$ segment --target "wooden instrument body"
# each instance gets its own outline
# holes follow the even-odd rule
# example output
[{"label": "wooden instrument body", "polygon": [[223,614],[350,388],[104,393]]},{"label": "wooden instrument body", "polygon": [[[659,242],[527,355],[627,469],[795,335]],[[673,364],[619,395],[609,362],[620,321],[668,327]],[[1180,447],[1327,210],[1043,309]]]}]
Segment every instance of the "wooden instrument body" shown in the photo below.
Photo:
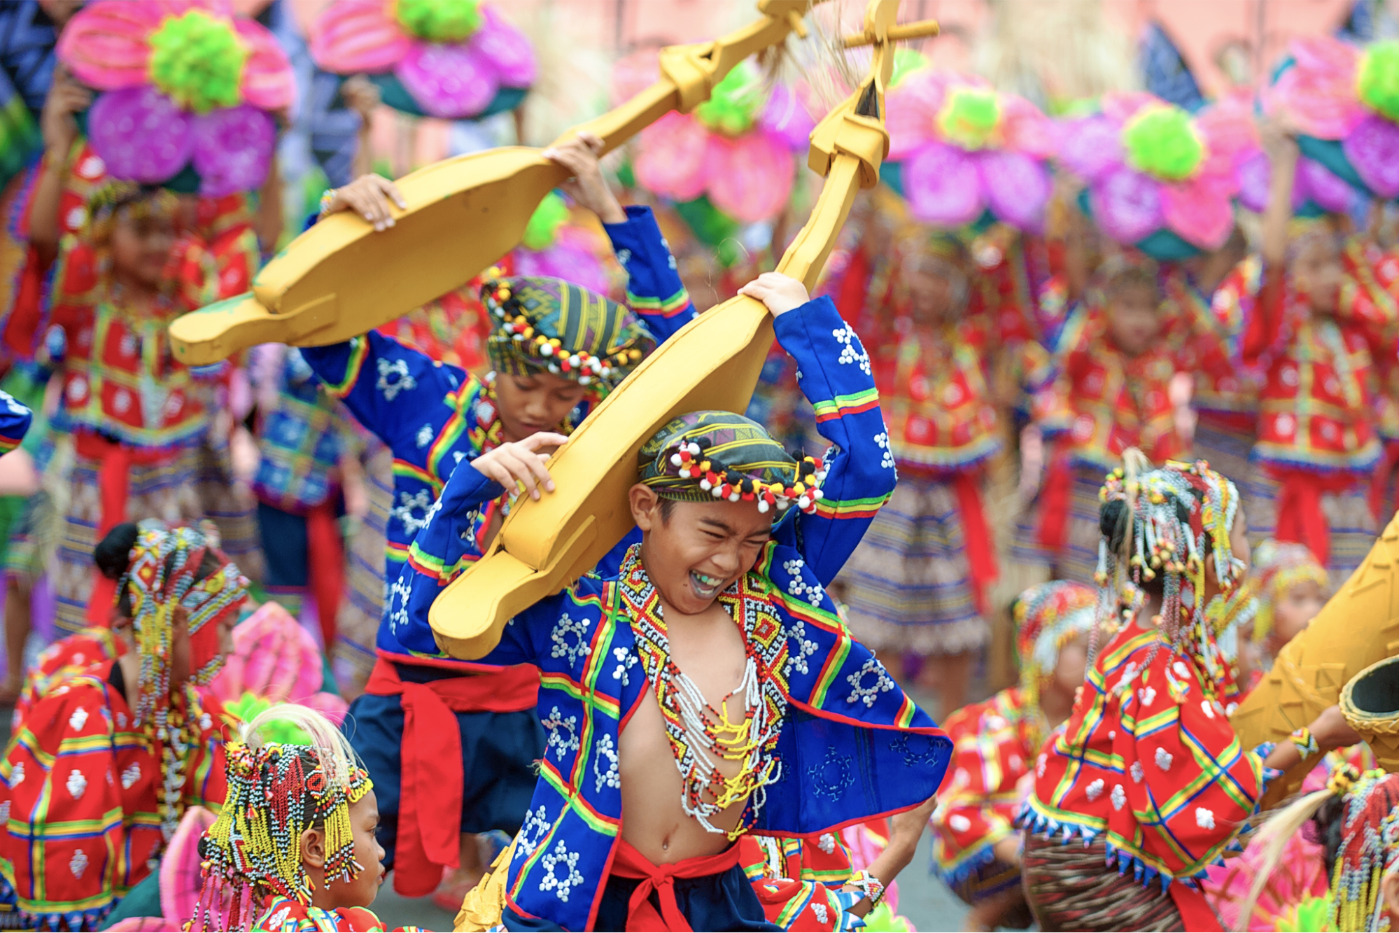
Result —
[{"label": "wooden instrument body", "polygon": [[[676,415],[700,409],[745,410],[772,339],[771,320],[763,304],[740,295],[704,313],[665,343],[592,413],[549,462],[557,491],[536,501],[521,497],[485,556],[445,588],[431,607],[429,620],[440,648],[455,657],[476,660],[494,648],[507,621],[521,610],[558,591],[593,566],[634,526],[626,496],[638,474],[637,451],[654,432]],[[813,130],[809,165],[827,178],[812,215],[777,267],[812,289],[859,189],[877,184],[879,166],[889,147],[883,124],[884,88],[892,70],[893,50],[889,42],[876,43],[871,76]],[[881,35],[895,24],[898,0],[872,0],[866,19],[866,32]]]},{"label": "wooden instrument body", "polygon": [[[1338,702],[1344,686],[1361,671],[1386,658],[1399,656],[1399,515],[1395,515],[1362,564],[1303,632],[1283,647],[1273,667],[1230,719],[1245,749],[1265,741],[1282,742],[1297,728],[1308,725],[1326,708]],[[1264,799],[1264,807],[1273,806],[1298,787],[1318,759],[1312,757],[1273,783]],[[1380,764],[1390,770],[1399,770],[1399,735],[1379,735],[1370,744]]]}]

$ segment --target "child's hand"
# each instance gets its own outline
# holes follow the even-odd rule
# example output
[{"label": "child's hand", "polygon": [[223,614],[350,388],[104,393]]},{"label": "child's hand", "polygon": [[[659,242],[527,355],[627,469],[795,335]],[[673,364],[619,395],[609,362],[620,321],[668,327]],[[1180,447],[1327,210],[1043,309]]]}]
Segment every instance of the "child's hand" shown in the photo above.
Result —
[{"label": "child's hand", "polygon": [[806,287],[798,280],[777,272],[768,272],[762,274],[755,280],[742,287],[738,293],[763,301],[775,318],[799,307],[811,301]]},{"label": "child's hand", "polygon": [[552,493],[555,486],[545,465],[549,455],[567,440],[563,435],[551,432],[538,432],[519,442],[503,444],[471,461],[471,465],[484,475],[500,484],[508,491],[515,489],[518,484],[528,490],[532,499],[540,500],[539,486]]},{"label": "child's hand", "polygon": [[340,95],[347,107],[359,115],[363,121],[368,122],[381,101],[381,95],[378,88],[364,75],[355,75],[344,82],[340,89]]},{"label": "child's hand", "polygon": [[568,171],[573,177],[559,187],[576,202],[596,214],[603,223],[611,224],[625,223],[628,217],[603,177],[599,164],[599,158],[604,145],[601,139],[591,133],[581,132],[560,146],[547,149],[541,154]]},{"label": "child's hand", "polygon": [[42,137],[45,147],[51,158],[66,160],[78,133],[78,129],[74,114],[87,109],[92,104],[92,92],[74,80],[60,64],[55,70],[52,82],[43,107],[40,120]]},{"label": "child's hand", "polygon": [[395,225],[395,221],[390,212],[390,201],[400,209],[406,209],[406,203],[393,181],[372,173],[361,176],[349,184],[333,190],[331,199],[322,211],[322,218],[342,210],[353,210],[374,226],[376,231],[382,231]]}]

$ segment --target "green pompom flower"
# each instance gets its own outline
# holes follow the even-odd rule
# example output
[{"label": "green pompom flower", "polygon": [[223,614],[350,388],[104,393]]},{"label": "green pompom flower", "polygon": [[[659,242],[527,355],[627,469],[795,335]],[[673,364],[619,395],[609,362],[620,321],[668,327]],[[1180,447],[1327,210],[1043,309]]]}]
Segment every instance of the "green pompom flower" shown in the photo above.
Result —
[{"label": "green pompom flower", "polygon": [[1334,929],[1330,924],[1332,905],[1329,896],[1309,898],[1294,906],[1287,915],[1277,921],[1277,929],[1282,933],[1298,933],[1330,931]]},{"label": "green pompom flower", "polygon": [[425,41],[443,43],[463,41],[475,33],[482,23],[482,15],[479,9],[479,0],[396,0],[396,19],[409,34]]},{"label": "green pompom flower", "polygon": [[1204,145],[1187,112],[1174,105],[1153,105],[1141,109],[1128,120],[1123,131],[1123,141],[1129,164],[1140,171],[1168,181],[1182,181],[1194,174],[1205,156]]},{"label": "green pompom flower", "polygon": [[870,933],[910,933],[913,929],[907,918],[894,914],[887,903],[882,902],[866,915],[862,929]]},{"label": "green pompom flower", "polygon": [[962,86],[952,89],[948,94],[937,117],[937,125],[940,132],[947,141],[967,150],[980,150],[992,145],[1002,115],[995,90]]},{"label": "green pompom flower", "polygon": [[166,18],[149,39],[151,50],[149,73],[151,82],[183,108],[202,114],[214,109],[234,106],[241,102],[241,84],[248,50],[229,23],[195,8],[179,16]]},{"label": "green pompom flower", "polygon": [[709,129],[727,136],[738,136],[750,129],[754,124],[759,110],[765,101],[756,67],[747,61],[732,69],[714,89],[709,100],[702,103],[695,110],[695,117]]},{"label": "green pompom flower", "polygon": [[531,216],[522,238],[522,245],[528,249],[537,252],[550,248],[556,241],[559,228],[564,224],[569,215],[568,206],[560,195],[550,191],[544,198]]},{"label": "green pompom flower", "polygon": [[1375,43],[1369,47],[1361,57],[1357,71],[1357,91],[1362,102],[1389,120],[1399,123],[1399,41],[1389,40]]},{"label": "green pompom flower", "polygon": [[[283,744],[311,745],[311,737],[300,728],[288,721],[277,721],[259,727],[259,734],[264,742],[275,742]],[[264,698],[256,696],[250,692],[244,692],[236,703],[226,705],[226,709],[234,714],[244,723],[249,723],[260,714],[276,705]]]}]

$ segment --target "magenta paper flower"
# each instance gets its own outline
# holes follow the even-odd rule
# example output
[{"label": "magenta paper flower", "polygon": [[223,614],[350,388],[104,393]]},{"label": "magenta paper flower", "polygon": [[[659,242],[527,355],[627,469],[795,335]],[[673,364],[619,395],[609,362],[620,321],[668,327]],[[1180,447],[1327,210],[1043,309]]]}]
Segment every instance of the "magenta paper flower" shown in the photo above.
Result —
[{"label": "magenta paper flower", "polygon": [[[746,224],[773,219],[788,202],[796,172],[795,152],[804,151],[815,121],[802,97],[784,84],[765,89],[755,67],[744,61],[714,88],[711,98],[690,114],[670,113],[642,132],[636,146],[634,169],[639,185],[659,196],[682,203],[706,196],[721,212]],[[617,96],[624,100],[657,74],[653,54],[649,60],[623,60],[613,78]]]},{"label": "magenta paper flower", "polygon": [[231,5],[220,0],[97,0],[77,12],[64,30],[56,49],[60,59],[80,82],[100,91],[87,116],[87,137],[113,177],[152,184],[168,182],[190,165],[198,175],[200,194],[213,197],[254,189],[264,182],[276,142],[276,124],[269,111],[285,111],[295,100],[295,81],[287,58],[270,31],[252,20],[234,17]]},{"label": "magenta paper flower", "polygon": [[[1117,242],[1140,247],[1161,258],[1174,258],[1184,249],[1214,250],[1223,244],[1234,225],[1232,198],[1239,188],[1234,161],[1242,138],[1223,124],[1197,120],[1180,108],[1143,93],[1104,95],[1097,113],[1064,121],[1057,162],[1088,185],[1088,203],[1099,226]],[[1170,246],[1178,237],[1186,246]]]},{"label": "magenta paper flower", "polygon": [[[1247,92],[1224,97],[1198,113],[1197,120],[1213,142],[1211,158],[1220,158],[1236,178],[1238,203],[1249,210],[1260,214],[1266,207],[1271,177],[1271,163],[1262,149],[1254,117],[1254,98]],[[1311,202],[1326,212],[1347,213],[1359,198],[1357,190],[1313,159],[1302,157],[1299,161],[1293,189],[1292,204],[1295,213]]]},{"label": "magenta paper flower", "polygon": [[980,79],[923,67],[904,76],[887,96],[887,126],[892,140],[885,179],[904,195],[916,220],[945,227],[955,227],[978,220],[985,212],[1021,230],[1041,231],[1052,185],[1047,162],[1056,149],[1056,126],[1036,108],[1019,96],[999,93]]},{"label": "magenta paper flower", "polygon": [[474,0],[334,0],[309,28],[311,56],[319,67],[334,74],[393,75],[412,101],[396,101],[391,90],[385,92],[385,102],[399,108],[445,119],[467,119],[510,108],[520,101],[537,76],[537,62],[527,37],[499,15],[493,7]]},{"label": "magenta paper flower", "polygon": [[1289,46],[1290,58],[1265,97],[1269,112],[1284,114],[1298,131],[1302,152],[1363,192],[1384,200],[1399,198],[1399,101],[1399,41],[1376,42],[1362,50],[1325,35],[1295,40]]}]

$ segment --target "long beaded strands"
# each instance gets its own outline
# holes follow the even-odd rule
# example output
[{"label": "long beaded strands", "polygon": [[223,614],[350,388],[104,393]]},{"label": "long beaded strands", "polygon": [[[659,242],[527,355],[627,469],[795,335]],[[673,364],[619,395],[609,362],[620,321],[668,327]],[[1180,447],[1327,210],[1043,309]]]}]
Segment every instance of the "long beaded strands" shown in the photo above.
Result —
[{"label": "long beaded strands", "polygon": [[[636,639],[640,656],[664,717],[667,734],[682,780],[682,807],[710,833],[723,833],[710,820],[737,802],[752,798],[751,817],[727,834],[732,840],[748,829],[765,801],[765,787],[780,779],[782,765],[773,753],[786,712],[786,692],[781,673],[785,666],[786,641],[781,624],[762,595],[750,592],[741,580],[737,596],[722,594],[720,599],[743,630],[746,656],[744,675],[734,693],[744,704],[744,719],[736,722],[727,714],[727,696],[716,707],[707,701],[695,683],[674,664],[658,595],[633,548],[624,560],[618,583]],[[724,777],[717,762],[740,763],[733,778]]]},{"label": "long beaded strands", "polygon": [[[1125,565],[1102,538],[1097,576],[1100,587],[1100,619],[1116,613],[1117,602],[1140,594],[1142,586],[1163,575],[1160,627],[1173,652],[1191,657],[1216,694],[1230,690],[1229,666],[1218,647],[1207,620],[1203,602],[1206,560],[1214,560],[1215,577],[1226,596],[1238,585],[1242,565],[1232,555],[1230,532],[1239,507],[1236,487],[1201,461],[1191,464],[1171,462],[1161,469],[1147,471],[1139,452],[1128,451],[1126,468],[1109,473],[1099,498],[1104,502],[1119,500],[1127,503],[1126,558]],[[1149,667],[1155,655],[1155,645],[1143,665]],[[1096,628],[1090,650],[1096,651]],[[1123,678],[1124,689],[1131,678]]]},{"label": "long beaded strands", "polygon": [[348,757],[342,750],[317,746],[272,743],[254,749],[240,742],[227,745],[228,796],[217,822],[206,832],[202,844],[204,880],[191,930],[248,930],[264,897],[282,895],[309,907],[315,886],[303,867],[300,840],[305,829],[319,825],[325,827],[325,883],[352,881],[364,868],[354,859],[354,837],[348,808],[367,794],[373,785],[365,771],[352,765],[336,767],[333,756]]}]

